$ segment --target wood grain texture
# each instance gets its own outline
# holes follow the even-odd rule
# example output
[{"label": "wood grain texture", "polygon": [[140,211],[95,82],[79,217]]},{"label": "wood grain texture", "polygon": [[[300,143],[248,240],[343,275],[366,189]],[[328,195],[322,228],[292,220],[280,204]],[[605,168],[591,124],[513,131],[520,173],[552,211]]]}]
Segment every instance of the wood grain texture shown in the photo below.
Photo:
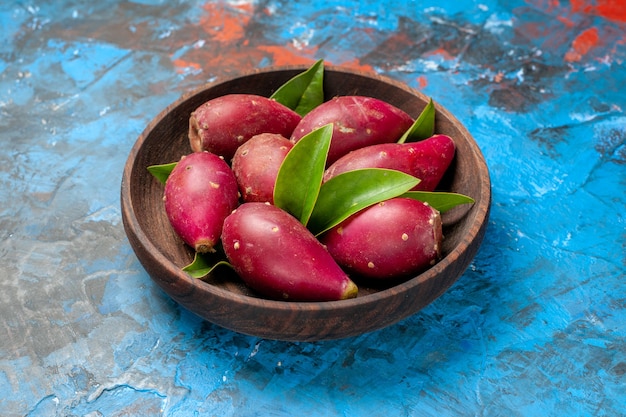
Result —
[{"label": "wood grain texture", "polygon": [[[184,307],[213,323],[241,333],[275,340],[311,341],[349,337],[383,328],[415,313],[444,293],[464,272],[474,257],[483,239],[490,211],[491,195],[489,172],[481,152],[469,132],[451,113],[436,104],[436,132],[449,135],[455,140],[457,151],[454,162],[441,184],[447,190],[465,194],[475,198],[475,204],[457,207],[443,215],[444,228],[443,259],[430,269],[411,279],[386,288],[360,286],[360,295],[355,299],[327,302],[292,302],[268,300],[259,297],[243,285],[237,276],[226,268],[218,269],[206,282],[190,277],[180,269],[192,261],[193,253],[173,232],[165,215],[162,202],[163,186],[145,169],[150,165],[177,161],[183,155],[191,152],[187,136],[189,114],[196,108],[212,98],[231,93],[250,93],[268,96],[287,80],[302,71],[301,66],[255,72],[204,87],[186,94],[164,110],[148,125],[131,150],[124,170],[121,189],[122,215],[126,234],[137,257],[150,276],[163,290]],[[417,118],[429,98],[399,82],[378,76],[335,67],[326,67],[324,84],[326,98],[341,95],[365,95],[385,100]]]}]

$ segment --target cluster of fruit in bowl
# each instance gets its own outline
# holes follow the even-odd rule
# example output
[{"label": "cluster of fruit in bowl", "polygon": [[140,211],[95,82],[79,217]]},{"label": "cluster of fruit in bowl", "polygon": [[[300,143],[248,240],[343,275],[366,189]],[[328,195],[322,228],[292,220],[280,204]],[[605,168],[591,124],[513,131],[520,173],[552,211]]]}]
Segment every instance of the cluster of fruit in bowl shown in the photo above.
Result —
[{"label": "cluster of fruit in bowl", "polygon": [[207,101],[190,114],[188,138],[193,152],[176,161],[148,167],[151,173],[164,184],[164,208],[171,226],[181,239],[195,251],[197,257],[183,269],[196,278],[207,277],[216,267],[229,266],[251,288],[263,296],[276,300],[310,301],[340,300],[358,296],[358,280],[383,282],[411,277],[435,264],[441,257],[442,228],[441,213],[457,205],[473,203],[471,196],[435,190],[453,161],[455,150],[453,138],[435,133],[435,110],[431,99],[415,120],[406,112],[382,100],[365,96],[337,96],[325,102],[323,90],[324,63],[321,59],[308,69],[285,83],[270,97],[248,94],[229,94]]}]

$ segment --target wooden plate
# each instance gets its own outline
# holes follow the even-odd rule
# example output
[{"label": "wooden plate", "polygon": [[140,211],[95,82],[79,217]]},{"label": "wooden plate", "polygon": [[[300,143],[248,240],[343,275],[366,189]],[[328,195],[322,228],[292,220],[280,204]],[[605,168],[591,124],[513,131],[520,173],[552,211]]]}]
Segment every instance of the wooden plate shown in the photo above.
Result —
[{"label": "wooden plate", "polygon": [[[210,322],[241,333],[277,340],[308,341],[342,338],[357,335],[386,327],[417,312],[441,295],[463,274],[478,250],[484,235],[490,211],[491,195],[489,173],[483,155],[467,129],[444,108],[436,104],[436,133],[446,134],[454,138],[457,148],[455,159],[443,181],[445,190],[467,194],[475,199],[475,204],[460,206],[443,214],[444,230],[443,259],[430,269],[411,279],[385,288],[359,286],[359,296],[353,299],[328,302],[296,302],[268,300],[253,294],[229,268],[221,268],[206,282],[191,278],[181,269],[192,261],[193,253],[172,231],[165,214],[162,201],[163,187],[147,170],[147,166],[178,161],[181,156],[191,152],[187,137],[189,114],[208,99],[232,93],[247,93],[268,96],[287,80],[306,69],[301,66],[258,71],[206,86],[186,94],[163,111],[148,125],[131,150],[124,170],[121,188],[121,203],[124,228],[135,254],[152,279],[172,298],[186,308]],[[426,95],[388,78],[326,65],[324,79],[326,99],[339,95],[364,95],[382,99],[417,117],[428,101]]]}]

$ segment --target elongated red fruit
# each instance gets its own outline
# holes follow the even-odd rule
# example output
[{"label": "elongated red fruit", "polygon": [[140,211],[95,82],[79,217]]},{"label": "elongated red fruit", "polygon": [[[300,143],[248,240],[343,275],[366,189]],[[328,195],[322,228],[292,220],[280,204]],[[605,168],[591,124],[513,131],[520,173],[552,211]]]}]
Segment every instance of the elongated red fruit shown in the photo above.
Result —
[{"label": "elongated red fruit", "polygon": [[217,155],[207,152],[197,152],[182,157],[170,174],[166,182],[164,192],[164,203],[167,216],[174,230],[184,242],[199,252],[212,252],[220,238],[224,219],[238,206],[238,190],[236,180],[229,166]]},{"label": "elongated red fruit", "polygon": [[357,287],[337,264],[324,247],[296,218],[277,207],[266,203],[251,202],[243,204],[225,219],[222,235],[222,243],[226,256],[238,274],[247,285],[267,297],[280,300],[309,301],[326,301],[350,298],[357,296]]},{"label": "elongated red fruit", "polygon": [[295,143],[304,136],[314,130],[330,123],[334,125],[333,134],[327,160],[327,166],[352,150],[375,144],[396,142],[413,123],[413,119],[402,110],[384,101],[370,97],[358,96],[338,96],[318,106],[305,115],[294,130],[290,139]]},{"label": "elongated red fruit", "polygon": [[190,115],[188,137],[193,151],[208,151],[224,157],[227,162],[231,160],[238,147],[255,135],[263,133],[275,133],[280,134],[288,138],[302,117],[294,111],[280,103],[265,97],[251,94],[231,94],[211,99],[200,106]]},{"label": "elongated red fruit", "polygon": [[238,148],[232,160],[231,166],[237,180],[242,198],[245,202],[268,202],[273,203],[273,193],[277,175],[281,165],[287,154],[293,146],[292,142],[280,134],[265,133],[255,136]]},{"label": "elongated red fruit", "polygon": [[374,145],[355,150],[340,158],[327,169],[324,175],[324,181],[344,172],[364,168],[382,168],[398,170],[418,178],[421,182],[412,190],[431,191],[435,190],[454,158],[456,148],[453,139],[445,135],[439,134],[421,141],[401,144],[395,143]]},{"label": "elongated red fruit", "polygon": [[411,276],[426,269],[439,259],[442,239],[442,227],[440,213],[431,207],[419,201],[406,198],[394,198],[374,205],[355,214],[324,234],[320,239],[333,257],[347,272],[374,279],[387,279]]}]

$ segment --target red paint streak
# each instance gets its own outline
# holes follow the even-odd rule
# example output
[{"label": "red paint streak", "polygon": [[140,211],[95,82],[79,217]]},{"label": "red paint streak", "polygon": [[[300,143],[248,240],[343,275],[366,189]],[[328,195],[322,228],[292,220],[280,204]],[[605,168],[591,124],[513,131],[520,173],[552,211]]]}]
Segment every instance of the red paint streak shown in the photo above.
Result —
[{"label": "red paint streak", "polygon": [[595,9],[598,15],[602,16],[608,19],[622,22],[626,22],[626,3],[622,0],[598,0],[598,3]]},{"label": "red paint streak", "polygon": [[446,60],[451,60],[455,59],[455,56],[454,56],[446,50],[442,48],[439,48],[425,53],[426,56],[439,56]]},{"label": "red paint streak", "polygon": [[[622,25],[626,20],[626,0],[571,0],[567,2],[560,2],[556,0],[525,0],[528,4],[544,13],[548,19],[537,21],[527,21],[518,28],[517,33],[529,38],[540,42],[542,49],[558,51],[562,50],[564,62],[570,63],[586,61],[596,59],[605,62],[620,61],[615,46],[623,44],[626,39]],[[594,20],[595,27],[590,25],[590,17],[601,17],[604,21]]]},{"label": "red paint streak", "polygon": [[626,22],[626,3],[622,0],[598,0],[594,1],[584,0],[570,0],[572,13],[580,13],[600,16],[610,20],[621,22]]},{"label": "red paint streak", "polygon": [[597,28],[593,27],[584,31],[577,36],[572,43],[571,49],[566,53],[565,58],[566,62],[577,62],[593,48],[598,45],[600,40]]},{"label": "red paint streak", "polygon": [[565,16],[558,15],[557,17],[556,15],[556,19],[562,23],[567,27],[569,28],[573,28],[575,26],[575,22],[574,22],[569,18]]},{"label": "red paint streak", "polygon": [[423,76],[419,76],[417,79],[418,84],[420,88],[421,89],[422,89],[426,88],[428,84],[427,79]]}]

